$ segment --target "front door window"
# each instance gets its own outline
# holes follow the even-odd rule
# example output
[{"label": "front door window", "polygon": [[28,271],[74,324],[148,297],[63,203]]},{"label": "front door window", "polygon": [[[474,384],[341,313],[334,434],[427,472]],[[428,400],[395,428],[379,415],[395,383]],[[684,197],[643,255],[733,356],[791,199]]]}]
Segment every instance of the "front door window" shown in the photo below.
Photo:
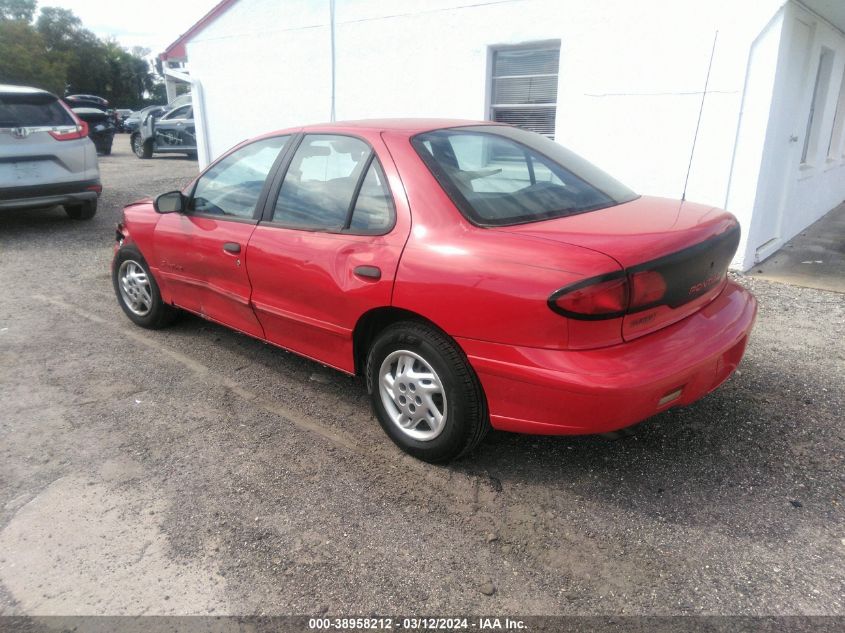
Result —
[{"label": "front door window", "polygon": [[245,146],[233,152],[212,166],[199,178],[188,206],[189,213],[244,219],[254,218],[255,208],[266,179],[276,159],[288,140],[290,136],[279,136],[260,140]]}]

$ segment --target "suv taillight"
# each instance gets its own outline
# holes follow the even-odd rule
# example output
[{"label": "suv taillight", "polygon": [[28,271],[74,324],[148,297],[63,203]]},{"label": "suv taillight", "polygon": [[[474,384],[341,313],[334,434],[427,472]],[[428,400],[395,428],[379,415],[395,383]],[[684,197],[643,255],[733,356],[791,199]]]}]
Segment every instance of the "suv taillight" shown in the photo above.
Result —
[{"label": "suv taillight", "polygon": [[601,320],[621,317],[626,314],[659,304],[666,293],[666,284],[662,275],[655,271],[641,271],[628,276],[621,272],[597,277],[560,289],[549,297],[548,304],[553,311],[567,317],[583,320]]},{"label": "suv taillight", "polygon": [[81,120],[65,102],[59,99],[59,104],[64,108],[74,121],[75,126],[66,126],[61,130],[54,130],[48,132],[55,139],[61,141],[72,140],[84,138],[89,134],[89,127],[87,122]]},{"label": "suv taillight", "polygon": [[72,140],[84,138],[88,135],[89,129],[88,124],[83,121],[79,121],[75,126],[60,130],[52,130],[48,133],[55,139],[61,141]]}]

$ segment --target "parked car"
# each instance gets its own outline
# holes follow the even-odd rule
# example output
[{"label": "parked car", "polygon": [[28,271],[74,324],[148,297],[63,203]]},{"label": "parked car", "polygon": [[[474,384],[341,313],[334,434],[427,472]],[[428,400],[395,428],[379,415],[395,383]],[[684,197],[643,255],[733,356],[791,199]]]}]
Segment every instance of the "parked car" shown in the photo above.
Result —
[{"label": "parked car", "polygon": [[192,103],[192,97],[191,93],[187,93],[177,97],[171,101],[166,106],[168,110],[171,110],[178,107]]},{"label": "parked car", "polygon": [[733,215],[706,205],[640,196],[565,148],[542,136],[500,124],[451,121],[389,120],[313,126],[277,132],[242,143],[212,164],[190,186],[127,206],[118,228],[112,270],[116,296],[127,317],[140,326],[157,329],[169,323],[180,308],[345,372],[365,375],[376,418],[393,441],[410,454],[427,461],[444,461],[469,452],[491,428],[534,434],[575,434],[613,432],[674,406],[691,404],[729,378],[743,355],[756,314],[756,299],[725,274],[739,241],[739,227]]},{"label": "parked car", "polygon": [[0,85],[0,209],[47,207],[61,204],[72,219],[90,219],[95,215],[101,187],[97,157],[94,145],[88,137],[88,125],[81,120],[56,96],[43,90],[23,86]]},{"label": "parked car", "polygon": [[192,107],[190,103],[170,110],[159,118],[149,114],[144,118],[138,131],[133,132],[130,139],[133,151],[140,158],[151,158],[154,153],[182,153],[195,158],[197,149]]},{"label": "parked car", "polygon": [[80,94],[76,94],[74,95],[69,95],[64,97],[64,101],[73,108],[76,107],[91,107],[106,111],[110,109],[109,102],[105,99],[96,95]]},{"label": "parked car", "polygon": [[132,113],[123,121],[124,131],[131,133],[138,130],[142,121],[149,115],[156,117],[161,116],[166,110],[166,106],[157,105],[153,105]]},{"label": "parked car", "polygon": [[116,132],[125,132],[127,131],[124,125],[127,118],[133,113],[132,110],[126,109],[115,109],[116,119]]},{"label": "parked car", "polygon": [[112,150],[113,141],[116,129],[114,122],[114,117],[101,109],[83,107],[71,108],[79,118],[87,123],[89,131],[88,135],[94,143],[97,153],[103,155],[110,155]]}]

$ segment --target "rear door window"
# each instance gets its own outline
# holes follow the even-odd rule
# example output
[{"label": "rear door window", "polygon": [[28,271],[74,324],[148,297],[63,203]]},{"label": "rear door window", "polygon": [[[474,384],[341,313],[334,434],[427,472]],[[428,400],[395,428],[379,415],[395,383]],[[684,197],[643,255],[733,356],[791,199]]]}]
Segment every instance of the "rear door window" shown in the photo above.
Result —
[{"label": "rear door window", "polygon": [[166,120],[183,119],[188,118],[189,112],[191,109],[191,105],[186,105],[175,109],[169,112],[161,118],[162,120]]},{"label": "rear door window", "polygon": [[0,93],[0,128],[52,126],[60,126],[75,125],[75,122],[67,111],[54,96],[47,94],[16,94]]},{"label": "rear door window", "polygon": [[387,232],[392,227],[394,214],[391,197],[384,173],[377,159],[373,159],[362,182],[353,210],[348,227],[351,232],[361,234],[379,234]]},{"label": "rear door window", "polygon": [[294,154],[281,187],[272,216],[272,221],[293,229],[336,231],[364,234],[384,233],[393,226],[393,205],[382,168],[369,145],[361,139],[339,135],[314,134],[305,136]]}]

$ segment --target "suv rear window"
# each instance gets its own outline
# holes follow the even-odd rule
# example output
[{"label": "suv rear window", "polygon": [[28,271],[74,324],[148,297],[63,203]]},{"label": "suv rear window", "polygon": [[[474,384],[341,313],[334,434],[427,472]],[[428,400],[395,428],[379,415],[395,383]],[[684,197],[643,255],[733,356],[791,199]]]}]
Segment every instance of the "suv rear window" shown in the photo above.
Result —
[{"label": "suv rear window", "polygon": [[473,126],[438,130],[417,135],[411,140],[414,148],[467,219],[480,226],[503,226],[563,217],[616,205],[638,198],[637,194],[575,154],[545,137],[512,127],[496,126]]},{"label": "suv rear window", "polygon": [[61,126],[74,125],[75,122],[64,107],[59,103],[56,97],[47,93],[21,94],[0,93],[0,128],[17,127],[52,126]]}]

